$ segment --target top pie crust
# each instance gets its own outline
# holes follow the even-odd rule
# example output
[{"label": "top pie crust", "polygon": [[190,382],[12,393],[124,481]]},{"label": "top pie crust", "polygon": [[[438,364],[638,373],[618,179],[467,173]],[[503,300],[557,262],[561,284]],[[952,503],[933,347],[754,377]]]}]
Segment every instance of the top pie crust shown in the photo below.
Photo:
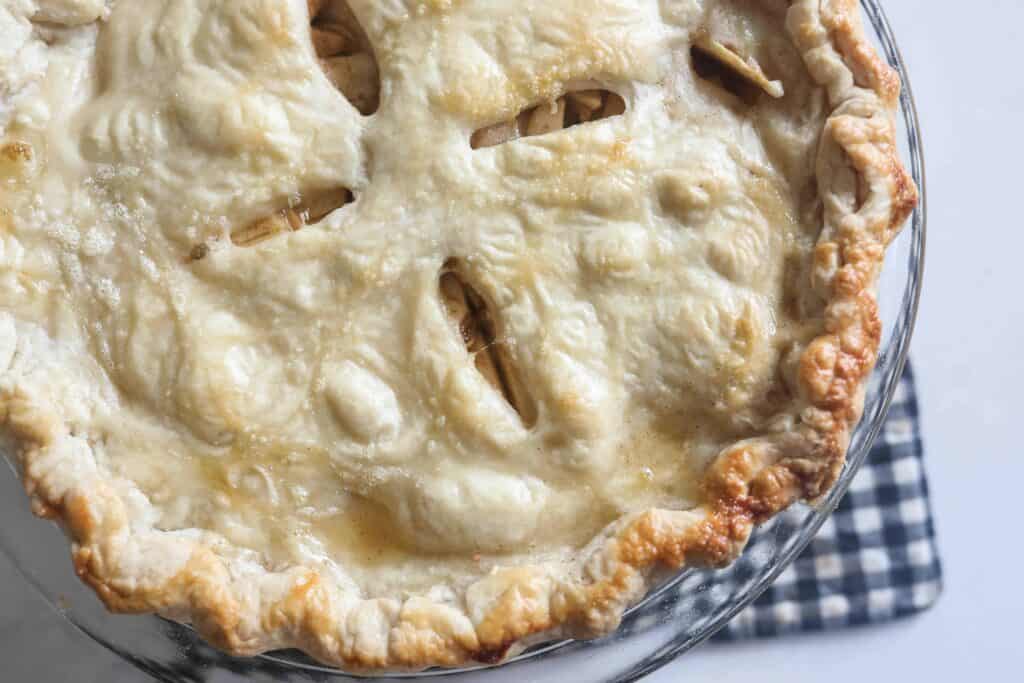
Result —
[{"label": "top pie crust", "polygon": [[[592,2],[350,1],[366,42],[360,67],[380,82],[356,95],[318,65],[302,0],[3,0],[0,17],[0,419],[11,436],[36,513],[61,521],[72,539],[75,570],[113,611],[157,613],[191,623],[208,641],[236,655],[294,646],[322,661],[360,670],[499,661],[529,638],[607,634],[664,570],[727,564],[739,554],[753,527],[794,502],[825,495],[840,470],[881,336],[873,289],[886,247],[916,202],[916,190],[896,155],[893,117],[900,83],[865,40],[855,0],[596,0]],[[569,129],[546,125],[580,91],[614,93],[624,105]],[[519,128],[500,127],[524,110],[542,112]],[[725,70],[719,79],[694,69],[702,58]]]}]

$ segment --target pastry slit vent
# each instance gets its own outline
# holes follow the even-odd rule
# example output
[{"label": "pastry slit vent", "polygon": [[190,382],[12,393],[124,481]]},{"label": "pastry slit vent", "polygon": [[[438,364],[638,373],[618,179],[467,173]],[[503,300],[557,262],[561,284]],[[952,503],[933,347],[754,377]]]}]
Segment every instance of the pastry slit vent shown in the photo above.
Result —
[{"label": "pastry slit vent", "polygon": [[308,0],[312,45],[325,74],[334,85],[363,116],[373,114],[379,106],[380,80],[377,62],[367,36],[348,4],[345,0]]},{"label": "pastry slit vent", "polygon": [[599,89],[584,89],[570,92],[553,101],[530,107],[519,113],[515,118],[479,129],[471,136],[471,147],[476,149],[496,146],[520,138],[546,134],[574,126],[622,115],[626,110],[626,104],[622,97],[611,91]]},{"label": "pastry slit vent", "polygon": [[498,339],[495,321],[485,300],[457,270],[457,262],[449,261],[440,275],[439,289],[442,302],[453,325],[469,353],[473,356],[476,368],[494,389],[500,393],[518,414],[525,427],[531,428],[536,424],[537,416],[536,407],[526,390],[505,343]]},{"label": "pastry slit vent", "polygon": [[[353,194],[346,187],[306,194],[298,203],[251,222],[232,231],[230,237],[234,245],[244,247],[253,246],[280,234],[299,230],[306,226],[318,223],[335,210],[353,201]],[[210,252],[206,242],[192,247],[191,260],[200,260]]]},{"label": "pastry slit vent", "polygon": [[699,77],[716,85],[748,104],[754,104],[762,92],[774,98],[781,98],[785,95],[782,81],[770,80],[756,61],[749,57],[744,58],[735,49],[703,33],[696,38],[691,48],[691,62],[694,70]]}]

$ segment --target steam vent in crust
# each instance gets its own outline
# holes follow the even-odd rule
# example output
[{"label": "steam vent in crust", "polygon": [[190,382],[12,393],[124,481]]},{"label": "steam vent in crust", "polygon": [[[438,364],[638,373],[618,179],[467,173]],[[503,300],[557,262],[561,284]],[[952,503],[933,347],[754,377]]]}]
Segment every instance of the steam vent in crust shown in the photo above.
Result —
[{"label": "steam vent in crust", "polygon": [[0,430],[36,513],[63,525],[76,572],[112,612],[153,612],[190,625],[211,644],[237,656],[290,647],[350,671],[407,670],[500,661],[541,640],[606,635],[660,577],[686,566],[724,566],[740,554],[753,528],[793,503],[823,497],[838,477],[877,353],[881,329],[874,292],[885,250],[918,200],[893,141],[899,79],[867,42],[855,0],[429,0],[0,0]]}]

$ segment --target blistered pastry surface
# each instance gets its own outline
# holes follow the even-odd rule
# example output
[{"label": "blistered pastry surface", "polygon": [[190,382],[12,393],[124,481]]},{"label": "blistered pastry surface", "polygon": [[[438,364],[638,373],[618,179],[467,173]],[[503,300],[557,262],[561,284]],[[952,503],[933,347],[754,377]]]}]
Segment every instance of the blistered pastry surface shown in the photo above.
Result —
[{"label": "blistered pastry surface", "polygon": [[[443,664],[498,656],[519,638],[544,629],[605,632],[643,588],[651,563],[725,562],[738,553],[752,525],[797,498],[823,494],[839,467],[879,335],[871,290],[884,247],[914,199],[892,147],[893,78],[863,45],[853,3],[785,2],[351,3],[380,67],[380,108],[367,117],[352,105],[317,64],[306,3],[260,1],[10,2],[0,8],[0,27],[16,40],[0,50],[0,414],[21,442],[26,481],[41,512],[62,516],[75,540],[78,571],[114,609],[153,609],[191,621],[219,646],[241,653],[294,644],[327,661],[368,667]],[[623,114],[479,150],[469,145],[474,132],[585,86],[617,93],[627,104]],[[440,278],[453,262],[487,314],[502,357],[486,368],[444,299]],[[317,222],[250,243],[238,239],[238,228],[342,187],[355,198]],[[765,92],[750,102],[691,69],[691,44],[743,56],[740,76]],[[503,394],[486,376],[514,372],[520,388]]]}]

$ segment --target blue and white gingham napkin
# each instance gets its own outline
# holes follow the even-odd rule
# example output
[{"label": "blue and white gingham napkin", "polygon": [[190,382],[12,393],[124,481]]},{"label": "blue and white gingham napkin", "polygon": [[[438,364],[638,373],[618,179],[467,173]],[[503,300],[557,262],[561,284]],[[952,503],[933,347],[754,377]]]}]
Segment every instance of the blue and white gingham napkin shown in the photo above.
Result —
[{"label": "blue and white gingham napkin", "polygon": [[908,365],[897,391],[883,430],[840,505],[805,550],[756,601],[714,636],[716,642],[820,631],[888,621],[921,612],[935,603],[943,586],[925,474],[913,375]]}]

